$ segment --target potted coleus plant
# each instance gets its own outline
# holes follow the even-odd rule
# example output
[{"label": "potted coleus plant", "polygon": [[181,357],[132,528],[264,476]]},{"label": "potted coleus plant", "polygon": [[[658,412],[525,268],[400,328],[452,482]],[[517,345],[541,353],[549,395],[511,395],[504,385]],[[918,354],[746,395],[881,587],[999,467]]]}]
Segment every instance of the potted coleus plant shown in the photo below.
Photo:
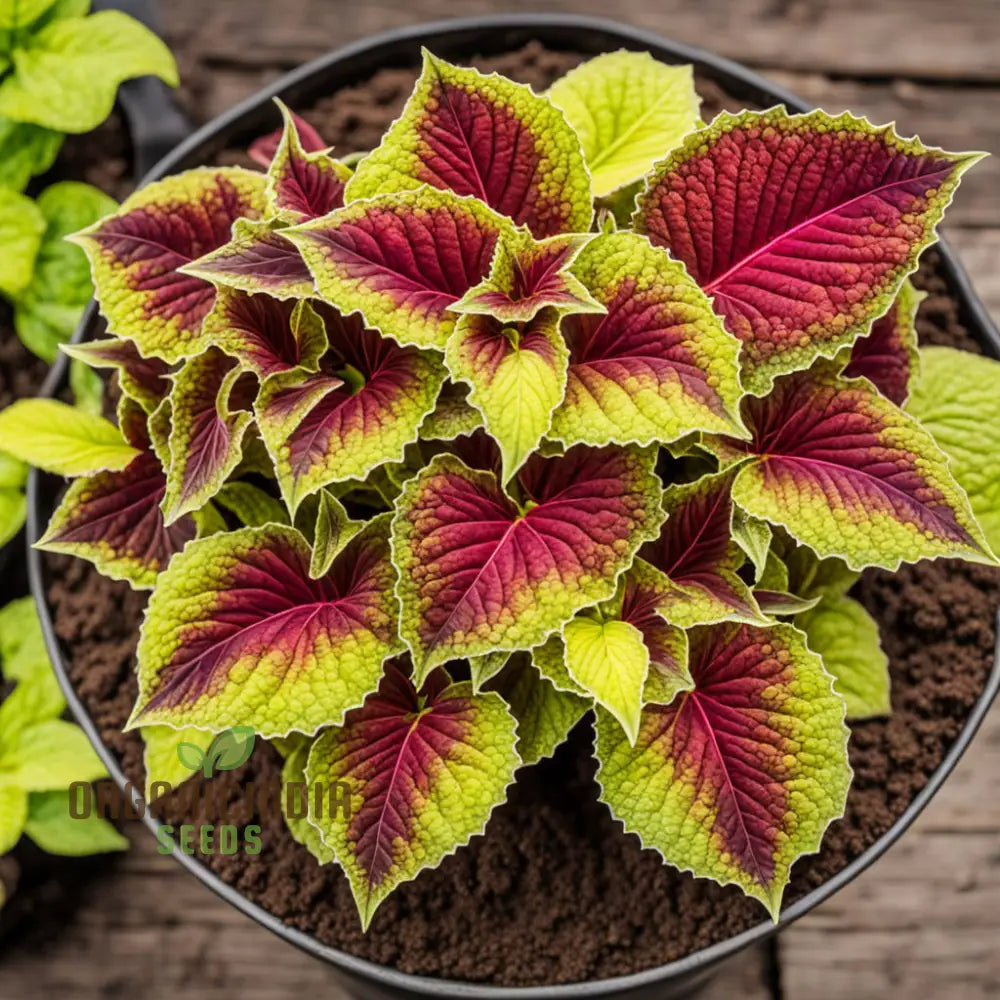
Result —
[{"label": "potted coleus plant", "polygon": [[[288,822],[318,860],[344,868],[365,927],[392,891],[480,834],[522,767],[548,756],[593,711],[602,800],[671,865],[744,889],[777,918],[793,860],[818,849],[828,824],[842,813],[850,780],[845,719],[887,712],[889,679],[873,621],[847,593],[860,569],[944,556],[995,563],[977,513],[990,518],[994,488],[948,428],[995,414],[996,396],[978,392],[966,411],[933,412],[934,388],[906,399],[920,359],[930,387],[954,368],[947,351],[916,353],[913,319],[919,296],[907,282],[974,154],[948,154],[846,114],[746,112],[700,123],[690,70],[622,51],[588,61],[544,94],[428,55],[409,104],[375,150],[348,164],[287,112],[264,174],[237,167],[198,168],[151,184],[81,235],[111,336],[68,349],[72,356],[118,372],[118,421],[56,419],[52,401],[0,413],[0,443],[52,471],[76,476],[38,545],[91,560],[105,574],[151,591],[138,650],[139,697],[129,727],[205,747],[215,732],[242,725],[281,745],[288,780],[348,785],[351,808]],[[998,384],[995,363],[977,358],[977,384]]]}]

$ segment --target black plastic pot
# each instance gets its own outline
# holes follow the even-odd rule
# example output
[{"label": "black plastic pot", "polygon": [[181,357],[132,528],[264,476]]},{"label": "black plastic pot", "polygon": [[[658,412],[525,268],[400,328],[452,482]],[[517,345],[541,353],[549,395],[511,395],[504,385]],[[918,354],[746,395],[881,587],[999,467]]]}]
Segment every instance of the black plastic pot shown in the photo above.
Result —
[{"label": "black plastic pot", "polygon": [[[276,124],[271,97],[280,96],[292,107],[307,107],[318,98],[363,81],[385,66],[419,66],[419,48],[424,45],[443,57],[460,62],[475,53],[499,55],[536,39],[551,49],[594,54],[622,48],[647,51],[667,63],[693,63],[698,71],[718,81],[726,91],[760,107],[781,103],[798,112],[809,107],[793,95],[729,61],[646,32],[605,21],[569,16],[541,15],[458,20],[391,32],[347,47],[300,68],[198,131],[157,165],[146,180],[203,164],[224,148],[247,143]],[[289,927],[245,897],[196,860],[178,853],[175,858],[229,903],[285,939],[334,966],[350,992],[361,1000],[402,1000],[406,998],[475,998],[479,1000],[662,1000],[690,996],[712,975],[719,963],[748,946],[763,941],[834,894],[881,856],[907,829],[945,780],[970,742],[1000,688],[1000,658],[955,743],[929,781],[887,833],[837,875],[785,909],[777,925],[766,919],[747,931],[665,965],[626,977],[569,985],[516,988],[491,987],[412,976],[350,956]],[[100,741],[97,728],[71,686],[47,605],[43,564],[38,551],[28,553],[31,581],[52,658],[72,709],[120,787],[126,780],[112,754]],[[961,300],[964,319],[988,355],[1000,359],[1000,336],[972,290],[967,277],[945,246],[941,249],[950,290]],[[29,483],[29,540],[37,539],[52,509],[37,473]],[[92,304],[77,334],[81,339],[92,335],[98,315]]]}]

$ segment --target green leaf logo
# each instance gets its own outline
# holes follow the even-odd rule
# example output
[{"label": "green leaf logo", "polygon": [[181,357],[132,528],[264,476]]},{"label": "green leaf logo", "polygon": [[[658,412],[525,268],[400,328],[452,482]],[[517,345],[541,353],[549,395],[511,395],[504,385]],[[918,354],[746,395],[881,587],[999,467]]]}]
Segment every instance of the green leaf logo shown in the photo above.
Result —
[{"label": "green leaf logo", "polygon": [[183,766],[193,771],[201,770],[205,778],[211,778],[215,772],[236,769],[248,760],[253,750],[255,734],[251,727],[237,726],[222,731],[213,740],[206,751],[192,743],[182,742],[177,745],[178,759]]}]

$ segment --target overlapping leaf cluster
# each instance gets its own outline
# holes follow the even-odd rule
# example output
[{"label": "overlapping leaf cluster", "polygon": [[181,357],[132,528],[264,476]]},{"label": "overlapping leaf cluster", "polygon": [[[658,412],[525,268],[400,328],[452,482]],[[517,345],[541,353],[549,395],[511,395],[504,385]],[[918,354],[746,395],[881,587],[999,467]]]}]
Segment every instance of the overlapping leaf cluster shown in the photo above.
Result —
[{"label": "overlapping leaf cluster", "polygon": [[[199,169],[150,185],[77,238],[88,252],[111,338],[72,348],[73,356],[118,372],[118,426],[95,420],[53,434],[44,466],[75,476],[41,546],[90,558],[104,573],[152,590],[138,651],[139,699],[130,725],[199,732],[241,724],[283,742],[289,779],[350,784],[353,814],[292,822],[293,832],[321,859],[347,871],[365,925],[388,892],[479,834],[520,767],[550,755],[582,717],[595,711],[601,794],[616,816],[673,865],[741,887],[776,915],[794,858],[817,849],[828,823],[842,813],[850,777],[845,719],[889,711],[888,671],[873,620],[847,593],[860,569],[942,556],[994,560],[971,506],[986,511],[998,485],[975,466],[955,419],[996,420],[997,393],[935,411],[928,431],[902,405],[917,371],[911,274],[972,156],[947,154],[848,115],[747,112],[700,125],[690,67],[666,67],[641,54],[615,53],[584,64],[544,94],[427,56],[414,95],[379,147],[349,167],[287,110],[282,132],[253,147],[267,174],[232,167]],[[981,385],[998,385],[994,365],[985,361]]]}]

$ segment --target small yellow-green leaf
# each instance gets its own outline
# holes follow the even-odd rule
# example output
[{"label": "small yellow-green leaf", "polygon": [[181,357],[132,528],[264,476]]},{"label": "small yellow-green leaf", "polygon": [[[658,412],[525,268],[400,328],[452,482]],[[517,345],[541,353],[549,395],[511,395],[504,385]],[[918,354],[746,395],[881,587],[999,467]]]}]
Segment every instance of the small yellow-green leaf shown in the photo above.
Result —
[{"label": "small yellow-green leaf", "polygon": [[0,857],[12,850],[21,837],[28,814],[28,794],[18,785],[5,782],[0,775]]},{"label": "small yellow-green leaf", "polygon": [[860,603],[847,596],[827,596],[814,608],[796,616],[794,624],[805,632],[809,648],[821,657],[826,668],[835,678],[834,687],[847,704],[847,719],[860,719],[889,714],[891,710],[888,658],[881,648],[877,623]]},{"label": "small yellow-green leaf", "polygon": [[71,18],[53,21],[12,51],[13,72],[0,83],[0,113],[14,120],[30,122],[67,133],[83,133],[91,131],[107,118],[112,109],[118,87],[125,79],[153,74],[174,87],[178,81],[176,64],[170,52],[159,38],[136,20],[118,10],[105,10],[85,18]]},{"label": "small yellow-green leaf", "polygon": [[73,817],[70,812],[70,792],[64,789],[40,793],[34,793],[30,796],[28,817],[23,831],[47,854],[75,857],[129,849],[130,843],[108,821],[93,813],[83,818]]},{"label": "small yellow-green leaf", "polygon": [[104,418],[91,415],[59,401],[47,399],[27,399],[18,401],[0,412],[0,447],[21,460],[50,472],[68,476],[78,476],[123,469],[141,453],[126,442],[117,428]]},{"label": "small yellow-green leaf", "polygon": [[670,66],[653,59],[648,53],[617,51],[591,59],[555,82],[548,95],[554,104],[563,110],[569,123],[579,136],[590,172],[595,197],[602,197],[641,177],[688,133],[698,126],[700,100],[694,87],[693,72],[691,65]]},{"label": "small yellow-green leaf", "polygon": [[1000,554],[1000,468],[996,459],[1000,452],[1000,362],[951,348],[934,346],[920,350],[921,375],[905,408],[917,418],[947,456],[951,473],[968,495],[971,506],[994,553]]},{"label": "small yellow-green leaf", "polygon": [[179,746],[183,744],[197,746],[203,755],[212,741],[213,732],[189,727],[177,729],[167,725],[152,725],[142,727],[140,731],[144,744],[143,762],[146,775],[145,794],[148,801],[151,797],[153,782],[166,782],[173,788],[177,788],[194,774],[196,770],[185,765]]},{"label": "small yellow-green leaf", "polygon": [[0,246],[4,250],[0,256],[0,293],[13,298],[31,283],[36,258],[45,228],[45,221],[40,211],[32,200],[11,190],[0,188]]},{"label": "small yellow-green leaf", "polygon": [[563,632],[566,649],[566,666],[573,679],[584,688],[620,722],[631,744],[635,744],[643,698],[643,691],[649,668],[650,656],[639,629],[626,621],[600,621],[586,617],[577,617],[567,624]]}]

